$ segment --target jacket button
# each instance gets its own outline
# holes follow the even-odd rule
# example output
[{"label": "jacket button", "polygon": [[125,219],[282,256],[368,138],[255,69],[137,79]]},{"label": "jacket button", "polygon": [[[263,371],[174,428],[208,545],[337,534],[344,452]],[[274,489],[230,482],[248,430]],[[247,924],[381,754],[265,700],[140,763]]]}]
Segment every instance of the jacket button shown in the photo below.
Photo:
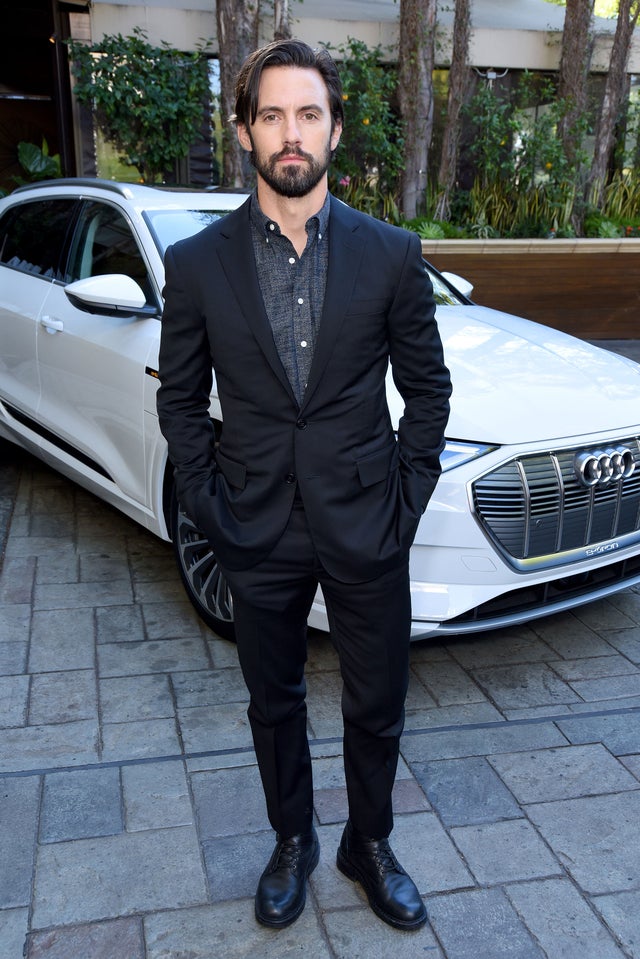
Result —
[{"label": "jacket button", "polygon": [[306,420],[304,419],[299,419],[296,424],[297,428],[301,430],[305,429],[308,425]]},{"label": "jacket button", "polygon": [[296,478],[295,474],[291,473],[290,473],[285,476],[285,482],[290,485],[294,484],[296,482]]}]

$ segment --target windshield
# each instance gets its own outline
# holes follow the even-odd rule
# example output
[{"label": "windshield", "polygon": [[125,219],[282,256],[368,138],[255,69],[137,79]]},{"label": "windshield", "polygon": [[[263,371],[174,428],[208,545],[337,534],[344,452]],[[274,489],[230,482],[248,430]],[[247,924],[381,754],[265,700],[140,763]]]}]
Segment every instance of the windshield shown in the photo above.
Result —
[{"label": "windshield", "polygon": [[425,265],[426,270],[432,282],[436,305],[445,306],[460,305],[466,301],[456,294],[446,283],[443,278],[430,267]]},{"label": "windshield", "polygon": [[168,246],[180,240],[193,235],[200,231],[229,212],[228,210],[192,210],[174,209],[172,210],[147,210],[144,215],[153,234],[161,254],[164,254]]}]

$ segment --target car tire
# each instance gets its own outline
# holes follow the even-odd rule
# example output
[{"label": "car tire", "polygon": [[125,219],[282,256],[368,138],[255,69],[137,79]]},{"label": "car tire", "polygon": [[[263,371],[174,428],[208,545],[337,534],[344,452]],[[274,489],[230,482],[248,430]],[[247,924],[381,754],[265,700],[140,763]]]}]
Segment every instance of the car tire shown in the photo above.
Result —
[{"label": "car tire", "polygon": [[228,640],[235,641],[235,632],[232,601],[228,585],[220,570],[215,556],[207,539],[182,510],[174,490],[171,497],[170,522],[172,543],[178,570],[189,599],[204,623],[219,636]]}]

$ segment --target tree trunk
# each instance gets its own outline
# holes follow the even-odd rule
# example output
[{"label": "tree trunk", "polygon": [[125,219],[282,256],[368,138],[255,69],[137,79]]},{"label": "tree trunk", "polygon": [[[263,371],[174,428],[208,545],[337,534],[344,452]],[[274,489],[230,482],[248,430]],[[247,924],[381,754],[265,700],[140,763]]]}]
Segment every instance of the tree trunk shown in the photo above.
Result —
[{"label": "tree trunk", "polygon": [[274,0],[274,39],[290,39],[292,36],[290,5],[289,0]]},{"label": "tree trunk", "polygon": [[456,183],[461,129],[461,114],[469,81],[469,48],[471,29],[470,8],[472,0],[457,0],[455,6],[452,57],[449,73],[449,85],[446,122],[443,139],[440,168],[438,178],[438,197],[435,214],[435,219],[448,220],[450,213],[450,195]]},{"label": "tree trunk", "polygon": [[399,105],[404,127],[405,153],[405,167],[402,178],[401,193],[401,212],[406,219],[413,219],[424,202],[427,183],[427,168],[433,121],[433,74],[435,50],[435,30],[437,10],[437,0],[400,0],[399,75]]},{"label": "tree trunk", "polygon": [[228,119],[234,111],[235,99],[235,79],[246,57],[258,46],[259,0],[216,0],[216,15],[220,72],[220,108],[222,127],[223,171],[223,186],[237,188],[247,185],[251,175],[251,169],[246,152],[239,145],[235,131]]},{"label": "tree trunk", "polygon": [[573,167],[577,164],[582,138],[581,122],[585,117],[587,106],[587,82],[593,47],[593,36],[591,30],[594,0],[566,0],[566,9],[562,41],[562,48],[558,84],[558,98],[565,103],[565,111],[558,127],[558,136],[563,145],[564,154]]},{"label": "tree trunk", "polygon": [[608,167],[615,140],[615,129],[619,118],[626,85],[626,70],[633,34],[640,12],[640,0],[620,0],[618,17],[603,100],[595,131],[595,143],[593,159],[589,177],[589,200],[597,206],[601,205]]}]

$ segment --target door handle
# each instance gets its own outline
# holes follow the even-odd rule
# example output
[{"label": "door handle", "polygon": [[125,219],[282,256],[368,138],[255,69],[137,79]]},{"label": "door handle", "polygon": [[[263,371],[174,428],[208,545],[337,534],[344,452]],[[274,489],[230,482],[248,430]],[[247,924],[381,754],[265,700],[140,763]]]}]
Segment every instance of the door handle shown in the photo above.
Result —
[{"label": "door handle", "polygon": [[63,321],[55,319],[47,315],[43,315],[40,319],[40,323],[47,331],[47,332],[52,334],[63,331],[64,327]]}]

